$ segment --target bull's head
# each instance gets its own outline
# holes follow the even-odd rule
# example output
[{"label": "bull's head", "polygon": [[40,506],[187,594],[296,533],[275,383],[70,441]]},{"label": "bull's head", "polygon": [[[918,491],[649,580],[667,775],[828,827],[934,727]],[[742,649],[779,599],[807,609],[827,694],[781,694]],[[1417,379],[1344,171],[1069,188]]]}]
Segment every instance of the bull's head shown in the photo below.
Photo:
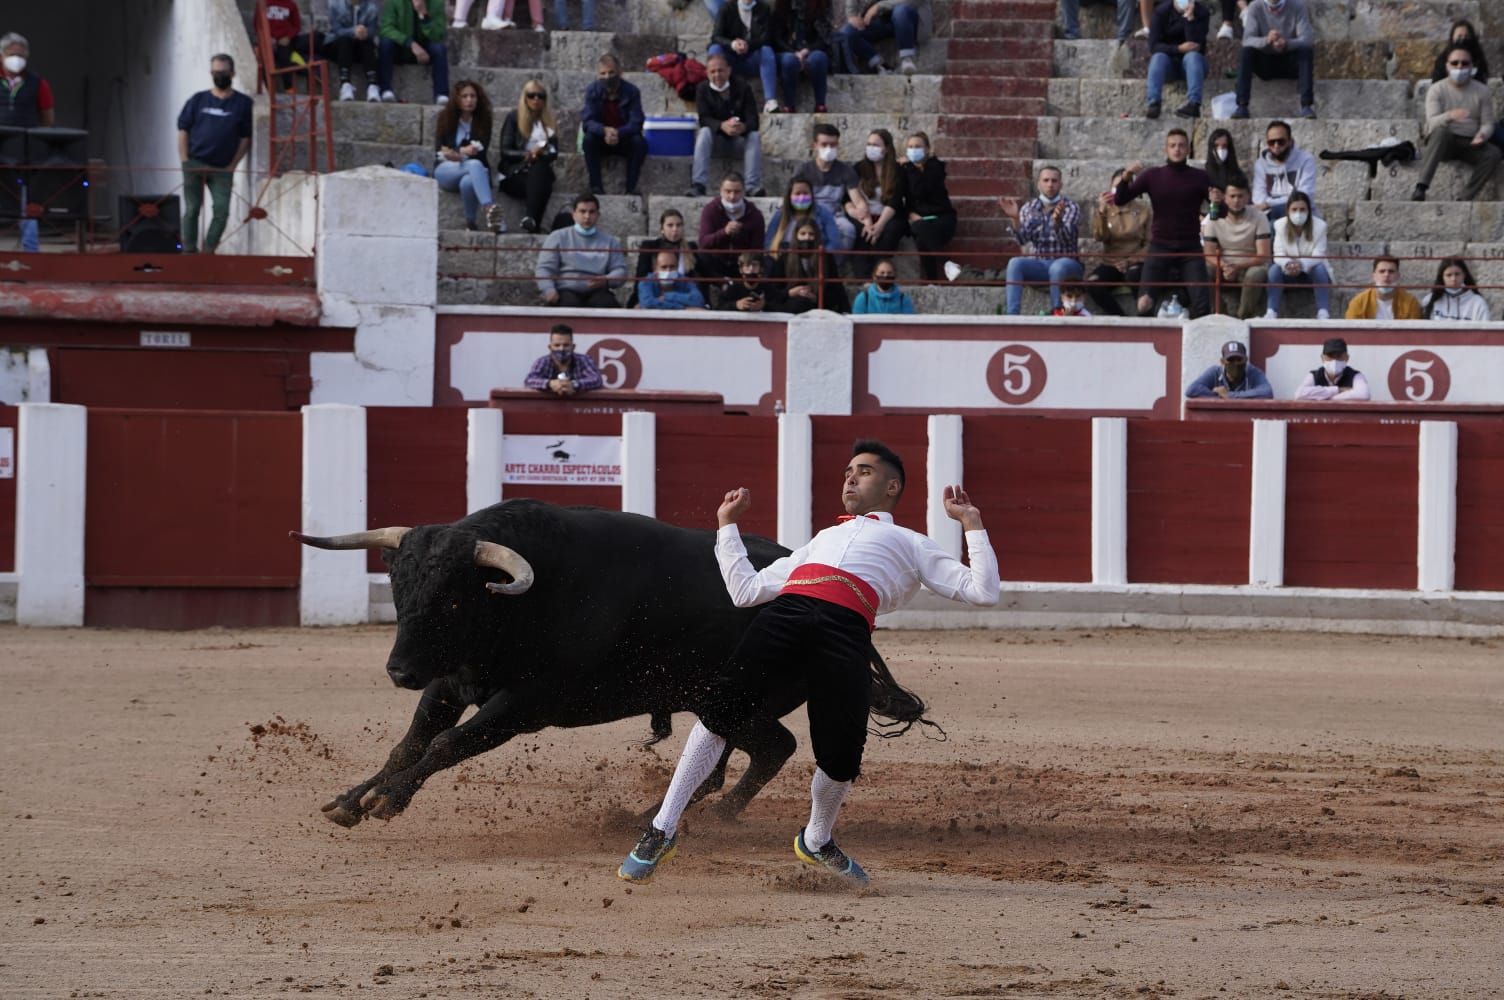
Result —
[{"label": "bull's head", "polygon": [[[323,537],[290,531],[290,536],[309,546],[330,550],[381,549],[390,567],[393,595],[398,611],[398,633],[386,669],[395,685],[420,690],[437,677],[446,675],[464,666],[460,651],[474,646],[464,638],[483,616],[474,613],[472,594],[524,595],[536,580],[530,563],[514,549],[487,540],[461,539],[445,525],[417,529],[424,545],[403,547],[413,528],[391,527],[344,535]],[[484,581],[484,589],[455,586],[468,576],[455,570],[498,569],[510,579]],[[463,544],[463,552],[452,551],[455,544]]]}]

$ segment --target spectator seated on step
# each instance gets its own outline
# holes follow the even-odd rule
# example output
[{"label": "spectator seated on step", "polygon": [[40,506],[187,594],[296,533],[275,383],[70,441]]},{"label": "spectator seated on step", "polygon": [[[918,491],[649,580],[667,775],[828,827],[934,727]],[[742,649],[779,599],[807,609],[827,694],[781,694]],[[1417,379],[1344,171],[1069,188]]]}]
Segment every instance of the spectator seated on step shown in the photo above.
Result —
[{"label": "spectator seated on step", "polygon": [[882,128],[874,130],[867,136],[863,158],[855,164],[859,189],[866,203],[867,216],[856,221],[855,246],[861,250],[892,254],[908,231],[904,179],[891,133]]},{"label": "spectator seated on step", "polygon": [[1413,201],[1425,201],[1430,183],[1442,161],[1457,160],[1470,164],[1472,172],[1462,194],[1463,201],[1476,201],[1490,181],[1501,160],[1500,148],[1489,142],[1496,128],[1490,88],[1472,77],[1473,57],[1468,47],[1454,45],[1447,55],[1448,79],[1429,86],[1425,97],[1424,144],[1421,173],[1412,195]]},{"label": "spectator seated on step", "polygon": [[851,310],[854,315],[877,314],[914,314],[916,310],[913,301],[897,284],[896,268],[891,258],[879,258],[873,265],[870,282],[856,297]]},{"label": "spectator seated on step", "polygon": [[732,279],[738,275],[737,262],[739,254],[750,251],[760,255],[765,240],[766,222],[760,210],[746,198],[744,179],[740,173],[731,172],[722,179],[717,197],[707,202],[701,210],[698,229],[701,252],[696,259],[697,271],[703,276]]},{"label": "spectator seated on step", "polygon": [[1349,301],[1344,317],[1349,320],[1415,320],[1424,318],[1419,302],[1409,293],[1399,286],[1400,266],[1398,258],[1391,256],[1380,256],[1374,259],[1372,274],[1372,286],[1356,295]]},{"label": "spectator seated on step", "polygon": [[[480,26],[484,30],[502,30],[516,27],[516,22],[512,19],[516,0],[488,0]],[[452,28],[467,28],[469,13],[476,0],[456,0],[453,15]],[[542,0],[528,0],[530,23],[534,32],[545,32]]]},{"label": "spectator seated on step", "polygon": [[1358,402],[1367,401],[1371,398],[1369,385],[1364,375],[1349,365],[1348,347],[1344,338],[1336,337],[1325,340],[1322,349],[1320,367],[1309,372],[1298,387],[1294,398],[1298,401],[1343,401]]},{"label": "spectator seated on step", "polygon": [[1284,216],[1287,203],[1293,193],[1297,191],[1307,194],[1308,202],[1313,204],[1316,193],[1317,163],[1313,156],[1296,146],[1290,124],[1277,120],[1270,123],[1266,130],[1265,147],[1255,160],[1252,193],[1253,206],[1263,212],[1272,222]]},{"label": "spectator seated on step", "polygon": [[385,0],[379,19],[378,74],[382,101],[394,102],[399,99],[393,90],[394,64],[416,64],[430,67],[434,103],[442,105],[448,101],[449,75],[445,14],[442,0]]},{"label": "spectator seated on step", "polygon": [[640,91],[635,85],[623,79],[620,60],[609,51],[600,57],[597,64],[597,79],[586,89],[581,118],[583,134],[581,149],[584,157],[591,191],[596,194],[604,194],[601,172],[601,160],[611,155],[626,159],[625,194],[637,195],[641,170],[647,156],[647,145],[643,130],[645,120]]},{"label": "spectator seated on step", "polygon": [[764,277],[764,260],[761,252],[749,252],[741,253],[737,259],[737,278],[723,287],[718,294],[718,310],[732,312],[784,312],[786,298],[780,285],[768,282]]},{"label": "spectator seated on step", "polygon": [[[596,8],[596,0],[580,0],[581,14],[581,30],[588,32],[593,31]],[[568,9],[568,0],[555,0],[555,30],[570,30],[571,25]],[[708,9],[715,0],[705,0]],[[714,17],[713,9],[710,16]]]},{"label": "spectator seated on step", "polygon": [[758,76],[765,102],[763,111],[770,114],[778,111],[777,90],[777,55],[774,45],[771,7],[763,0],[727,0],[715,17],[707,57],[719,55],[725,57],[734,77]]},{"label": "spectator seated on step", "polygon": [[1079,282],[1068,282],[1061,287],[1061,305],[1052,311],[1051,315],[1055,317],[1072,318],[1090,318],[1092,314],[1086,308],[1087,295],[1085,285]]},{"label": "spectator seated on step", "polygon": [[855,168],[839,159],[840,129],[827,121],[814,124],[811,146],[811,158],[800,165],[792,179],[808,183],[818,204],[826,209],[834,219],[840,238],[840,251],[853,248],[859,225],[868,221],[870,213]]},{"label": "spectator seated on step", "polygon": [[[0,92],[8,98],[0,104],[0,125],[17,128],[50,127],[54,125],[55,113],[53,93],[47,81],[28,68],[30,50],[27,38],[13,31],[0,38]],[[39,225],[37,219],[23,218],[18,221],[21,252],[38,252],[40,248]],[[15,193],[22,204],[27,201],[24,182]]]},{"label": "spectator seated on step", "polygon": [[1212,181],[1206,172],[1189,164],[1190,138],[1184,129],[1174,128],[1166,136],[1166,164],[1146,170],[1139,161],[1127,166],[1114,195],[1114,203],[1122,207],[1143,195],[1149,196],[1152,212],[1150,242],[1144,264],[1138,307],[1140,317],[1152,314],[1174,278],[1184,282],[1190,299],[1190,318],[1197,318],[1210,312],[1209,282],[1200,237],[1201,220],[1200,209]]},{"label": "spectator seated on step", "polygon": [[828,75],[831,69],[832,36],[833,28],[829,0],[773,0],[772,31],[781,91],[781,112],[793,112],[796,108],[797,80],[802,73],[808,77],[813,91],[815,113],[826,113]]},{"label": "spectator seated on step", "polygon": [[1476,290],[1476,281],[1465,260],[1457,257],[1441,260],[1432,290],[1421,303],[1427,319],[1452,322],[1490,322],[1491,313],[1488,303]]},{"label": "spectator seated on step", "polygon": [[535,275],[542,300],[545,305],[573,308],[614,308],[619,305],[615,292],[627,279],[628,271],[622,245],[616,237],[598,230],[599,202],[593,194],[583,194],[576,197],[572,206],[573,225],[550,232],[538,257]]},{"label": "spectator seated on step", "polygon": [[826,208],[815,201],[813,190],[809,182],[795,178],[789,182],[780,206],[769,221],[765,248],[770,256],[776,261],[793,241],[796,227],[803,222],[812,221],[820,232],[824,248],[832,253],[840,250],[840,238],[835,219]]},{"label": "spectator seated on step", "polygon": [[1268,267],[1268,306],[1264,319],[1276,319],[1280,317],[1285,286],[1295,283],[1309,284],[1312,288],[1317,308],[1317,320],[1329,320],[1331,277],[1326,261],[1328,255],[1327,224],[1315,215],[1310,198],[1302,191],[1297,190],[1290,196],[1287,214],[1273,224],[1274,238],[1274,262]]},{"label": "spectator seated on step", "polygon": [[1299,118],[1316,118],[1314,95],[1314,32],[1307,8],[1307,0],[1252,0],[1243,14],[1244,31],[1235,89],[1236,105],[1232,118],[1248,119],[1253,76],[1262,80],[1279,79],[1297,79],[1299,88]]},{"label": "spectator seated on step", "polygon": [[[303,32],[298,0],[265,0],[265,17],[272,44],[271,56],[273,65],[276,69],[286,69],[298,66],[305,66],[314,61],[323,43],[323,36],[316,32]],[[291,77],[284,77],[283,81],[288,92],[293,89]]]},{"label": "spectator seated on step", "polygon": [[517,107],[508,113],[502,127],[499,149],[499,188],[502,193],[523,201],[525,214],[521,222],[522,231],[532,234],[539,231],[555,182],[553,164],[558,156],[556,119],[550,105],[548,88],[539,78],[526,81],[520,92]]},{"label": "spectator seated on step", "polygon": [[524,381],[526,387],[562,397],[572,396],[579,393],[604,388],[604,379],[589,355],[576,354],[572,327],[559,322],[551,327],[548,344],[549,352],[534,363]]},{"label": "spectator seated on step", "polygon": [[779,279],[785,300],[782,311],[797,314],[820,308],[841,313],[850,312],[849,301],[844,286],[840,280],[835,258],[822,243],[821,228],[813,218],[805,218],[792,226],[792,239],[778,256],[774,266],[774,277]]},{"label": "spectator seated on step", "polygon": [[938,281],[944,272],[941,254],[953,239],[957,228],[957,216],[948,194],[945,161],[934,155],[930,138],[925,131],[916,131],[907,136],[903,168],[905,207],[907,211],[909,233],[920,256],[921,276],[927,281]]},{"label": "spectator seated on step", "polygon": [[485,228],[499,233],[505,231],[505,223],[492,195],[489,150],[493,133],[492,108],[488,97],[477,82],[467,80],[456,83],[449,103],[440,111],[435,124],[436,161],[433,177],[441,190],[461,194],[467,230],[475,231]]},{"label": "spectator seated on step", "polygon": [[1102,245],[1102,253],[1089,277],[1088,290],[1093,302],[1103,314],[1121,316],[1126,314],[1116,298],[1119,288],[1126,286],[1136,290],[1142,277],[1144,255],[1148,247],[1151,217],[1150,206],[1137,200],[1121,207],[1114,202],[1113,193],[1124,180],[1124,169],[1114,171],[1108,190],[1099,196],[1097,210],[1093,216],[1091,236]]},{"label": "spectator seated on step", "polygon": [[[696,242],[685,239],[684,217],[678,209],[666,208],[660,215],[660,228],[658,236],[650,238],[639,244],[635,275],[638,282],[661,269],[657,258],[660,251],[671,251],[675,256],[674,267],[683,278],[692,279],[699,277]],[[628,308],[635,307],[638,299],[638,289],[634,286],[633,293],[628,302]]]},{"label": "spectator seated on step", "polygon": [[364,73],[367,102],[381,101],[379,65],[376,43],[379,33],[380,3],[376,0],[328,0],[329,31],[325,38],[324,55],[336,63],[340,86],[339,99],[343,101],[355,100],[356,90],[352,77],[353,64],[359,63]]},{"label": "spectator seated on step", "polygon": [[1246,344],[1232,339],[1222,345],[1220,362],[1211,366],[1187,386],[1185,392],[1185,398],[1258,399],[1273,399],[1272,387],[1264,373],[1257,367],[1249,364]]},{"label": "spectator seated on step", "polygon": [[1473,60],[1473,78],[1482,83],[1487,84],[1489,80],[1489,69],[1487,59],[1475,29],[1471,22],[1465,19],[1458,19],[1452,23],[1448,42],[1441,47],[1434,62],[1431,80],[1433,84],[1449,78],[1448,57],[1452,48],[1459,45],[1467,48]]},{"label": "spectator seated on step", "polygon": [[1150,55],[1147,78],[1147,118],[1156,119],[1161,113],[1163,86],[1170,80],[1186,80],[1188,100],[1175,111],[1178,116],[1193,119],[1200,117],[1206,66],[1206,50],[1210,13],[1209,9],[1197,0],[1164,0],[1153,12],[1149,33]]},{"label": "spectator seated on step", "polygon": [[1241,40],[1242,32],[1242,15],[1251,0],[1220,0],[1221,24],[1216,36],[1216,40]]},{"label": "spectator seated on step", "polygon": [[1015,316],[1020,313],[1025,284],[1049,281],[1051,309],[1060,307],[1061,285],[1068,281],[1079,281],[1083,273],[1078,247],[1080,210],[1078,205],[1062,193],[1063,179],[1059,167],[1045,165],[1037,173],[1037,195],[1021,205],[1017,198],[1003,197],[998,202],[1015,229],[1018,243],[1033,247],[1029,254],[1012,257],[1007,266],[1006,313]]},{"label": "spectator seated on step", "polygon": [[1212,181],[1207,193],[1207,213],[1213,215],[1220,213],[1223,195],[1227,180],[1234,176],[1246,174],[1240,165],[1231,133],[1225,128],[1217,128],[1211,134],[1204,168]]},{"label": "spectator seated on step", "polygon": [[[1152,0],[1061,0],[1060,7],[1064,39],[1075,40],[1080,38],[1080,10],[1082,6],[1115,6],[1115,39],[1119,46],[1126,44],[1130,37],[1147,37],[1149,32],[1148,26],[1152,18],[1153,6]],[[1136,33],[1133,27],[1135,13],[1139,15],[1142,25]]]},{"label": "spectator seated on step", "polygon": [[1202,238],[1208,272],[1219,274],[1225,292],[1230,284],[1239,287],[1238,318],[1248,319],[1258,315],[1269,266],[1272,262],[1272,229],[1266,216],[1249,204],[1249,183],[1245,177],[1236,177],[1229,181],[1224,193],[1224,211],[1215,219],[1208,219],[1203,223]]},{"label": "spectator seated on step", "polygon": [[900,62],[899,70],[907,76],[917,72],[916,59],[921,36],[927,36],[932,18],[928,0],[846,0],[846,21],[839,33],[839,42],[846,48],[846,63],[857,72],[888,72],[874,43],[890,38],[895,39]]},{"label": "spectator seated on step", "polygon": [[686,277],[681,268],[681,255],[675,250],[659,250],[655,256],[653,270],[648,276],[637,282],[638,308],[666,310],[702,310],[706,308],[706,300],[694,281]]},{"label": "spectator seated on step", "polygon": [[712,154],[741,156],[749,194],[762,195],[762,152],[759,115],[755,98],[748,84],[732,76],[730,61],[723,55],[712,55],[706,62],[707,79],[696,86],[696,109],[698,122],[692,168],[692,183],[689,193],[692,197],[705,197]]}]

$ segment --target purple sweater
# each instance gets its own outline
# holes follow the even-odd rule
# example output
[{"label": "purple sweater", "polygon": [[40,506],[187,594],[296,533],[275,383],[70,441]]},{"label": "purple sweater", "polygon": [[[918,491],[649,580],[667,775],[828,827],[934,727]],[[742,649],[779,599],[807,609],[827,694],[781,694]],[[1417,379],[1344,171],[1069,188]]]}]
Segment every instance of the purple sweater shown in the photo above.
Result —
[{"label": "purple sweater", "polygon": [[1153,209],[1150,237],[1151,243],[1162,245],[1199,245],[1200,229],[1200,208],[1211,184],[1210,176],[1202,169],[1185,164],[1175,165],[1167,164],[1143,171],[1131,184],[1120,184],[1114,194],[1115,204],[1122,206],[1147,192]]}]

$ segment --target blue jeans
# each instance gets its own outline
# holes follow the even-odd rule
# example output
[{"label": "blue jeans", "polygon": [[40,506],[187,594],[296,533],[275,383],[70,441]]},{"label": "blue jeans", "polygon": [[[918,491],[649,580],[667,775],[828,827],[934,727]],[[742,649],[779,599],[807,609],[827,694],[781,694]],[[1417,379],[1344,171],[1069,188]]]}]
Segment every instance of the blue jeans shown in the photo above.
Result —
[{"label": "blue jeans", "polygon": [[1007,266],[1006,312],[1010,315],[1020,314],[1025,282],[1034,283],[1049,281],[1052,307],[1057,308],[1061,305],[1061,285],[1069,281],[1080,279],[1083,273],[1082,265],[1076,259],[1064,257],[1045,259],[1034,257],[1013,257]]},{"label": "blue jeans", "polygon": [[[37,219],[21,219],[18,224],[20,241],[20,251],[36,253],[40,251],[39,234],[39,224]],[[20,188],[20,205],[24,208],[28,201],[26,185],[22,184]]]},{"label": "blue jeans", "polygon": [[713,43],[707,51],[707,59],[711,56],[722,55],[728,62],[733,73],[742,76],[756,75],[760,78],[764,100],[776,100],[776,53],[770,44],[754,49],[749,49],[745,55],[738,55],[727,48]]},{"label": "blue jeans", "polygon": [[1268,271],[1267,306],[1271,310],[1279,314],[1285,284],[1302,283],[1311,285],[1318,310],[1329,310],[1330,305],[1331,279],[1330,272],[1324,263],[1317,263],[1308,271],[1296,277],[1287,276],[1282,267],[1278,263],[1269,265]]},{"label": "blue jeans", "polygon": [[[389,39],[381,38],[379,46],[378,71],[378,84],[383,91],[392,89],[394,64],[416,64],[416,59],[410,49],[401,46]],[[449,91],[449,66],[446,46],[441,42],[434,42],[424,46],[430,57],[430,61],[434,97],[447,96]]]},{"label": "blue jeans", "polygon": [[1138,11],[1136,0],[1117,0],[1115,13],[1116,17],[1115,26],[1116,30],[1115,38],[1119,43],[1127,41],[1130,36],[1133,20]]},{"label": "blue jeans", "polygon": [[692,183],[709,187],[709,171],[712,154],[719,151],[723,154],[741,155],[743,159],[743,171],[746,191],[751,192],[762,188],[762,150],[759,132],[752,132],[736,137],[727,136],[723,133],[714,132],[708,127],[701,127],[697,132],[692,165]]},{"label": "blue jeans", "polygon": [[1187,82],[1188,101],[1198,105],[1202,103],[1203,87],[1206,66],[1204,57],[1198,50],[1174,56],[1161,52],[1153,54],[1148,66],[1147,100],[1150,105],[1160,104],[1164,84],[1169,81],[1183,79]]},{"label": "blue jeans", "polygon": [[782,90],[783,106],[791,109],[796,106],[797,83],[801,68],[808,73],[813,91],[815,104],[822,106],[827,103],[827,82],[831,60],[826,52],[811,49],[802,68],[797,53],[790,52],[778,54],[778,66]]},{"label": "blue jeans", "polygon": [[[594,29],[596,0],[581,0],[581,22],[582,30],[590,31]],[[569,26],[569,20],[568,9],[566,0],[555,0],[555,28],[561,30],[567,30]]]},{"label": "blue jeans", "polygon": [[434,178],[441,190],[460,193],[467,222],[472,225],[477,223],[479,209],[493,202],[489,169],[483,161],[473,158],[460,161],[443,160],[434,169]]},{"label": "blue jeans", "polygon": [[1079,15],[1080,11],[1080,0],[1060,0],[1060,7],[1063,21],[1064,37],[1069,40],[1079,39],[1080,35]]},{"label": "blue jeans", "polygon": [[913,57],[917,52],[917,36],[919,24],[919,13],[916,7],[910,4],[900,4],[892,9],[891,16],[877,16],[866,28],[858,29],[848,23],[842,27],[840,37],[851,53],[853,64],[857,66],[870,66],[879,57],[874,43],[889,38],[896,38],[900,57]]}]

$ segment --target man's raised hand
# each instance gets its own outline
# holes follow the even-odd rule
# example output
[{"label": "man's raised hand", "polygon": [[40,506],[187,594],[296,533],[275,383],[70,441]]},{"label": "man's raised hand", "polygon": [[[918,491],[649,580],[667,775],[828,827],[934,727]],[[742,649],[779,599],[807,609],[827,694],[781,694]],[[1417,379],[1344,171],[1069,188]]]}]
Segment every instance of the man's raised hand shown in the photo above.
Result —
[{"label": "man's raised hand", "polygon": [[958,484],[945,486],[943,493],[943,502],[947,516],[960,522],[964,531],[979,530],[983,527],[979,509],[972,504],[968,493]]},{"label": "man's raised hand", "polygon": [[734,524],[750,509],[752,502],[750,490],[745,487],[741,487],[727,492],[717,512],[718,524],[723,527]]}]

